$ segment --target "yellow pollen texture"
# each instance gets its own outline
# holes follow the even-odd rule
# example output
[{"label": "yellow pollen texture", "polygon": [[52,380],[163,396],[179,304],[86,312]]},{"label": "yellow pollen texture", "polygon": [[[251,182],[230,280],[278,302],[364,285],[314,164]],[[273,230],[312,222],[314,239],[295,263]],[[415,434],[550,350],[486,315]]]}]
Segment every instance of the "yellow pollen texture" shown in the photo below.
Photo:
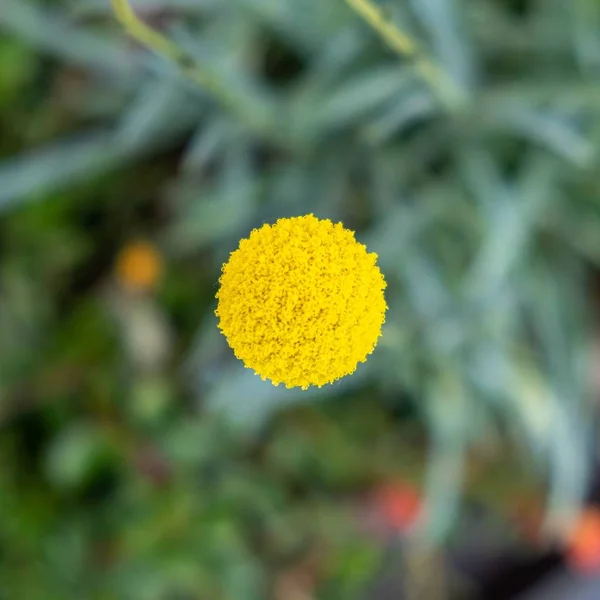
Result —
[{"label": "yellow pollen texture", "polygon": [[359,362],[364,362],[377,343],[387,308],[384,296],[385,280],[376,264],[377,254],[367,252],[365,245],[357,243],[353,232],[328,220],[320,220],[312,215],[281,219],[274,225],[266,225],[252,231],[250,237],[242,240],[222,269],[216,314],[219,318],[219,326],[237,358],[259,375],[275,384],[283,383],[289,388],[325,385],[354,372]]}]

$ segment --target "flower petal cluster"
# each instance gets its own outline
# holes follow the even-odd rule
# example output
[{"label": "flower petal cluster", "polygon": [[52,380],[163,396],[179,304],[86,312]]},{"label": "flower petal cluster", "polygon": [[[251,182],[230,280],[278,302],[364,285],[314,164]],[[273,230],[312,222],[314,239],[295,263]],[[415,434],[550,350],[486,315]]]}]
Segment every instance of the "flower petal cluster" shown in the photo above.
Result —
[{"label": "flower petal cluster", "polygon": [[330,221],[318,219],[312,215],[281,219],[274,225],[266,225],[252,231],[250,237],[242,240],[222,269],[216,314],[219,318],[219,326],[236,356],[263,378],[292,387],[322,386],[354,372],[373,350],[381,333],[387,307],[384,296],[385,280],[376,264],[377,254],[367,252],[365,245],[357,242],[352,231]]}]

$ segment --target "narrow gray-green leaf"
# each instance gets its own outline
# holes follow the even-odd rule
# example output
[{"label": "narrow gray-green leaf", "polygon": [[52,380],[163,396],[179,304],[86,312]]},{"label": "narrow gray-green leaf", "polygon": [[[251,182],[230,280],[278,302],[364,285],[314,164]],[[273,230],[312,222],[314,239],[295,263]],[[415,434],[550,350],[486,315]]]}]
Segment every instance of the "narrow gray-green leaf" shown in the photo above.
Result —
[{"label": "narrow gray-green leaf", "polygon": [[44,9],[27,0],[3,0],[0,9],[0,27],[28,41],[41,49],[69,62],[115,75],[131,77],[134,65],[132,54],[126,51],[126,42],[125,38],[115,39],[77,27],[63,19],[59,13]]}]

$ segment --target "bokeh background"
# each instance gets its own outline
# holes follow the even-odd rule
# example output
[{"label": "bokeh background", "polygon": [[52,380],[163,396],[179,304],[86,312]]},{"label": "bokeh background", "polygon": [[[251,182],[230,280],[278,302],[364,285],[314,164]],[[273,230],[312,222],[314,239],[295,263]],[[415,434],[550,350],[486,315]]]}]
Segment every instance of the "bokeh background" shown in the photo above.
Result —
[{"label": "bokeh background", "polygon": [[[118,23],[109,0],[0,0],[0,600],[266,600],[600,598],[600,513],[596,505],[597,327],[600,251],[600,2],[589,0],[131,0],[137,14],[157,35],[134,22]],[[221,265],[251,229],[279,218],[309,213],[345,223],[378,257],[387,282],[388,315],[381,342],[366,364],[337,384],[303,391],[272,387],[237,362],[216,327],[215,297]]]}]

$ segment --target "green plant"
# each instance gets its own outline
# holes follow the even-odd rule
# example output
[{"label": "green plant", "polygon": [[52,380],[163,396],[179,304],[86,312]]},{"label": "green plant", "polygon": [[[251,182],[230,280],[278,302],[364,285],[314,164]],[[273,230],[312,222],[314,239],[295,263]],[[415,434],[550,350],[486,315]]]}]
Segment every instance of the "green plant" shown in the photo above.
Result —
[{"label": "green plant", "polygon": [[[0,397],[8,421],[13,411],[16,381],[44,363],[38,343],[60,318],[60,274],[70,273],[93,252],[77,218],[78,195],[87,185],[126,192],[101,192],[98,208],[93,194],[84,202],[119,223],[137,186],[152,180],[150,158],[168,155],[166,175],[130,207],[158,196],[169,213],[154,232],[173,274],[162,299],[185,322],[186,373],[204,413],[223,413],[244,439],[257,439],[267,424],[296,405],[329,400],[343,414],[336,398],[359,395],[364,416],[386,402],[413,407],[429,436],[417,477],[424,481],[430,518],[422,534],[431,543],[443,540],[451,528],[473,453],[487,463],[503,460],[509,448],[532,480],[548,488],[548,523],[560,530],[571,520],[586,489],[592,433],[589,379],[593,313],[588,294],[600,257],[599,185],[600,93],[598,74],[600,8],[596,1],[414,0],[408,3],[359,0],[143,0],[114,3],[126,32],[118,25],[107,0],[37,3],[30,0],[2,0],[0,27],[10,34],[8,50],[0,50],[0,62],[23,52],[29,75],[0,77],[0,103],[21,124],[15,129],[2,119],[0,198],[3,231],[24,228],[9,244],[12,260],[2,257],[0,311]],[[386,322],[380,344],[368,362],[339,384],[305,392],[271,387],[231,360],[217,331],[213,297],[220,267],[240,239],[263,222],[307,213],[345,223],[378,258],[388,285]],[[71,334],[87,322],[98,344],[81,352],[103,360],[99,374],[85,383],[101,397],[126,395],[111,374],[114,360],[100,311],[88,297],[61,326]],[[66,90],[44,90],[58,101],[25,112],[27,92],[40,84],[38,57],[26,50],[29,45],[51,57],[46,79],[66,76]],[[47,227],[24,217],[53,203],[66,213]],[[229,533],[234,511],[210,534],[228,540],[241,557],[248,549]],[[277,466],[301,470],[302,460],[279,449]],[[64,401],[65,389],[51,372],[49,396]],[[124,187],[103,183],[103,177],[126,178],[128,170],[136,176]],[[415,423],[410,420],[392,431],[401,441]],[[144,380],[142,392],[163,393],[161,385]],[[307,456],[311,446],[298,433],[298,454]],[[52,240],[69,238],[68,257]],[[102,231],[93,244],[119,242]],[[346,445],[350,463],[366,468]],[[144,569],[136,564],[125,570],[124,578]],[[156,565],[169,553],[158,544]],[[126,31],[155,51],[132,43]],[[38,526],[52,518],[40,510]],[[368,430],[375,438],[389,426]],[[199,324],[193,344],[188,329]],[[326,448],[313,462],[329,459]],[[25,255],[38,257],[25,269]],[[166,397],[177,397],[177,383]]]}]

